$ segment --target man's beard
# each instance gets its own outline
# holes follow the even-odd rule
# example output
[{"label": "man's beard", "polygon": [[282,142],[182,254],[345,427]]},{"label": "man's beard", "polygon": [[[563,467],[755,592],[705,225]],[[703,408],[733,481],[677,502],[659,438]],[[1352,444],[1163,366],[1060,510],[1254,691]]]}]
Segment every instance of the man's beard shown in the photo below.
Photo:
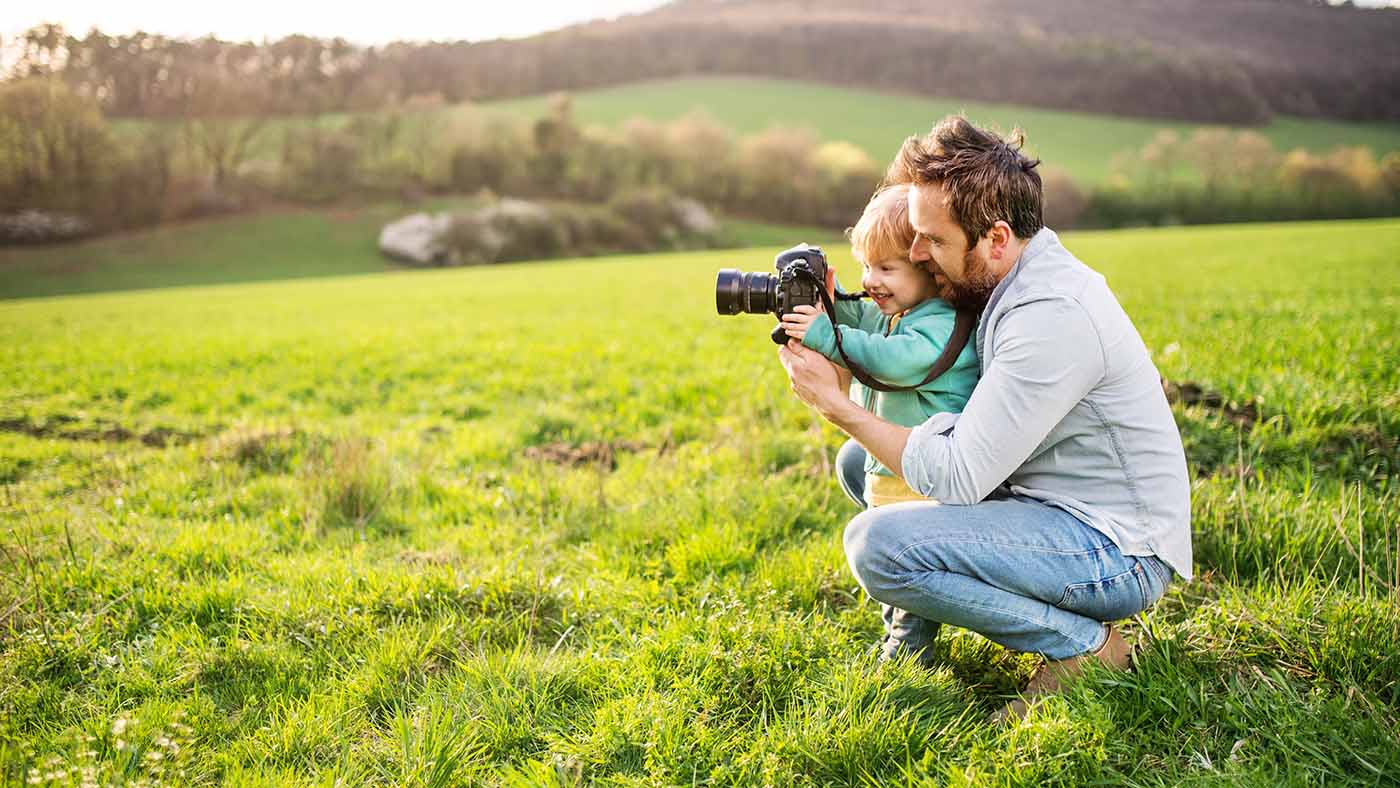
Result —
[{"label": "man's beard", "polygon": [[964,283],[955,283],[943,272],[939,285],[939,297],[959,309],[971,310],[980,313],[985,307],[998,282],[997,278],[981,260],[975,256],[975,248],[968,250],[963,259],[964,264],[963,269],[965,279]]}]

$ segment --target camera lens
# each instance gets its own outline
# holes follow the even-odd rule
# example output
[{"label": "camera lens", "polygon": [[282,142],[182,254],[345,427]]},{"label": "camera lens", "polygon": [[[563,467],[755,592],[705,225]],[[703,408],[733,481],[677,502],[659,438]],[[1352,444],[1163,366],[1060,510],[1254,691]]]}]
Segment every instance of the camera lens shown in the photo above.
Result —
[{"label": "camera lens", "polygon": [[744,273],[737,269],[721,269],[718,274],[716,286],[716,303],[719,314],[732,315],[743,313],[762,314],[771,312],[776,304],[776,279],[772,275],[759,272]]}]

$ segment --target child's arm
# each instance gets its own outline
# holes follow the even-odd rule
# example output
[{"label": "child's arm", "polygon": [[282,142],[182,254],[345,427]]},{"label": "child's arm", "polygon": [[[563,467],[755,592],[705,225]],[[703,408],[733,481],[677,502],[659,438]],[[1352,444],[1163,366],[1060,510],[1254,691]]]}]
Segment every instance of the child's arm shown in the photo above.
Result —
[{"label": "child's arm", "polygon": [[784,316],[783,326],[787,333],[838,364],[843,363],[836,347],[834,331],[840,330],[845,355],[880,380],[895,385],[913,385],[922,381],[941,353],[952,331],[954,318],[950,315],[943,319],[932,316],[901,326],[901,331],[888,336],[847,326],[834,327],[826,316],[810,307],[797,307],[803,314]]},{"label": "child's arm", "polygon": [[[833,305],[835,309],[835,321],[838,325],[842,325],[855,327],[859,325],[864,313],[863,308],[874,305],[862,300],[839,300],[833,297]],[[845,292],[840,286],[839,281],[835,281],[835,292]]]}]

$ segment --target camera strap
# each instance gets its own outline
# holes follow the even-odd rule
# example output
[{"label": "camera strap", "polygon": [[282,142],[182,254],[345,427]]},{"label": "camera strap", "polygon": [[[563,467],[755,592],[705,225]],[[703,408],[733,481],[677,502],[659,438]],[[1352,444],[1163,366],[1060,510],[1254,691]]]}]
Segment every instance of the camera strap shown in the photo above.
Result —
[{"label": "camera strap", "polygon": [[[913,391],[928,384],[950,369],[962,351],[970,337],[977,317],[970,311],[963,309],[957,310],[954,328],[947,343],[922,382],[911,386],[899,386],[882,382],[849,358],[843,348],[840,327],[836,322],[836,311],[824,283],[818,283],[817,291],[829,318],[832,322],[837,351],[854,378],[867,387],[880,392],[904,392]],[[850,295],[843,300],[854,300]]]}]

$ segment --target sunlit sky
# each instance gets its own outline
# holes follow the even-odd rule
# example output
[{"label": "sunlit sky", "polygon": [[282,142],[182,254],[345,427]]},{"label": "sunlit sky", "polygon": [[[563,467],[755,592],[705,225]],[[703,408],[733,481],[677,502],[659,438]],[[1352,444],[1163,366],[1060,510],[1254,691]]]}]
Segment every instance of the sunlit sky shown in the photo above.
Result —
[{"label": "sunlit sky", "polygon": [[545,0],[473,0],[452,4],[422,0],[398,0],[385,6],[350,2],[299,2],[295,0],[245,0],[211,4],[187,0],[163,1],[94,2],[79,0],[45,0],[37,3],[13,2],[0,16],[0,36],[8,38],[41,22],[61,23],[70,33],[82,35],[95,26],[107,33],[130,33],[138,30],[180,37],[198,37],[212,33],[222,39],[259,41],[299,33],[325,38],[342,37],[358,44],[380,44],[396,40],[478,40],[529,35],[588,20],[639,12],[660,6],[665,0],[582,0],[574,3]]},{"label": "sunlit sky", "polygon": [[[478,40],[529,35],[584,21],[646,11],[664,4],[665,0],[580,0],[574,3],[554,0],[467,0],[454,6],[426,0],[399,0],[386,6],[348,2],[298,2],[294,0],[246,0],[213,4],[176,0],[131,0],[124,2],[81,0],[44,0],[38,3],[10,3],[0,20],[0,36],[6,40],[42,21],[61,23],[71,33],[82,35],[95,26],[108,33],[130,33],[138,30],[180,37],[199,37],[211,33],[223,39],[259,41],[299,33],[325,38],[341,37],[358,44],[380,44],[396,40]],[[1400,5],[1400,0],[1355,0],[1358,6]]]}]

